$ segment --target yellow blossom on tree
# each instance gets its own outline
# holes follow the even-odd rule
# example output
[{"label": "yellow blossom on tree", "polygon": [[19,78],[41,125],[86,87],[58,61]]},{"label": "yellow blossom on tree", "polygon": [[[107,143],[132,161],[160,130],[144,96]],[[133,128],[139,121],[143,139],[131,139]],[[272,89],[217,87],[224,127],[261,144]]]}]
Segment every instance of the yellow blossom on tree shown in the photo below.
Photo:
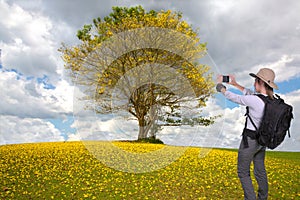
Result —
[{"label": "yellow blossom on tree", "polygon": [[[113,12],[102,19],[98,18],[93,20],[93,24],[86,25],[76,33],[81,43],[72,47],[62,46],[60,50],[63,55],[66,69],[70,70],[74,76],[74,81],[79,85],[85,86],[87,97],[97,102],[96,111],[103,114],[125,110],[137,119],[139,126],[138,138],[155,137],[156,132],[163,126],[196,125],[209,125],[214,122],[215,117],[201,117],[199,108],[204,107],[207,100],[213,93],[213,82],[209,66],[200,64],[198,60],[206,54],[206,44],[200,42],[197,31],[193,30],[192,26],[182,19],[182,13],[167,10],[155,11],[151,9],[148,13],[140,6],[128,8],[124,7],[113,7]],[[184,115],[181,111],[182,107],[189,107],[195,114]]]}]

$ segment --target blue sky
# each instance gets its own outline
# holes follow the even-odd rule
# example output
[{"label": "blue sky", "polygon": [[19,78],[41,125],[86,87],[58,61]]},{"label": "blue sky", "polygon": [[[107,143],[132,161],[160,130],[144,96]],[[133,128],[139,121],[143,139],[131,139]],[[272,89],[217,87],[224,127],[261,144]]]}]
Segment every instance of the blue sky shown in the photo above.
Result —
[{"label": "blue sky", "polygon": [[[188,1],[140,1],[134,0],[74,1],[58,0],[48,1],[0,0],[0,47],[1,51],[0,82],[2,100],[0,104],[0,145],[16,143],[91,139],[98,133],[108,139],[136,138],[136,122],[131,120],[121,122],[116,118],[98,116],[92,111],[84,111],[82,104],[75,99],[81,94],[64,69],[60,53],[57,50],[63,42],[69,46],[79,44],[75,33],[86,24],[90,24],[94,18],[104,17],[110,13],[112,6],[134,6],[140,4],[146,9],[181,11],[185,20],[199,30],[199,36],[202,42],[207,42],[208,55],[199,61],[211,66],[211,71],[216,74],[234,74],[238,82],[249,88],[253,88],[253,78],[249,77],[250,72],[256,73],[261,67],[270,67],[276,72],[276,82],[279,87],[278,93],[289,103],[293,105],[295,118],[291,128],[292,137],[286,140],[279,150],[300,151],[300,124],[296,123],[300,108],[300,16],[298,12],[300,8],[300,2],[296,0],[282,1],[278,0],[252,1],[217,0],[201,1],[194,0]],[[244,108],[227,101],[221,95],[217,95],[208,101],[208,105],[202,112],[207,115],[222,114],[223,116],[216,124],[208,129],[200,128],[195,129],[187,127],[163,129],[158,135],[166,144],[206,146],[210,145],[220,147],[238,148],[243,122]],[[231,91],[238,92],[233,87],[227,86]],[[214,141],[208,140],[213,136],[218,139]]]}]

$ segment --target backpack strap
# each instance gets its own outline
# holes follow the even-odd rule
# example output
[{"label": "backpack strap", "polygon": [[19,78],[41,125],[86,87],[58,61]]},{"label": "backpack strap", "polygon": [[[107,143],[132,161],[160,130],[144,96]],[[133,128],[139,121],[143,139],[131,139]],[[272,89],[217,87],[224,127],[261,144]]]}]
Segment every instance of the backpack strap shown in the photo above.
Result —
[{"label": "backpack strap", "polygon": [[[254,127],[257,133],[258,129],[258,128],[255,124],[252,118],[250,117],[249,112],[249,108],[247,105],[246,110],[245,116],[247,117],[246,122],[245,120],[245,125],[244,129],[242,136],[244,137],[242,138],[245,146],[247,148],[249,147],[247,137],[249,135],[245,134],[248,132],[246,131],[245,131],[247,128],[247,121],[248,121],[247,119],[249,119],[251,123]],[[265,104],[267,101],[267,100],[265,96],[261,94],[254,94],[257,96],[261,98],[264,102]]]},{"label": "backpack strap", "polygon": [[[249,147],[248,142],[247,136],[251,137],[252,139],[254,136],[253,132],[255,132],[256,133],[258,129],[257,128],[250,116],[249,113],[249,108],[247,105],[246,110],[245,116],[248,118],[245,120],[245,124],[244,129],[242,134],[242,138],[245,148],[248,148]],[[247,129],[247,121],[249,120],[247,120],[249,117],[250,121],[255,128],[256,131],[251,131]]]},{"label": "backpack strap", "polygon": [[[247,126],[247,119],[246,117],[244,129],[242,134],[242,138],[245,148],[248,148],[249,147],[247,137],[245,133]],[[249,114],[249,108],[247,105],[246,110],[246,112],[244,116],[247,116],[248,118]]]},{"label": "backpack strap", "polygon": [[[246,113],[245,116],[247,116],[250,120],[250,121],[254,127],[256,131],[258,131],[258,127],[254,124],[254,122],[250,116],[249,113],[249,108],[247,105],[246,109]],[[268,97],[265,96],[261,94],[254,94],[257,96],[261,99],[262,99],[265,104],[268,102]],[[263,108],[266,109],[266,108],[267,107]],[[265,110],[264,111],[265,113]],[[247,120],[246,121],[247,123]]]},{"label": "backpack strap", "polygon": [[[250,121],[254,127],[257,132],[258,130],[258,129],[251,117],[250,118],[249,112],[249,108],[247,105],[246,110],[246,112],[245,117],[246,115],[248,119],[249,118]],[[247,126],[247,119],[245,123],[245,129]]]},{"label": "backpack strap", "polygon": [[264,103],[267,103],[269,98],[269,97],[262,94],[254,94],[257,96],[261,99],[262,99]]}]

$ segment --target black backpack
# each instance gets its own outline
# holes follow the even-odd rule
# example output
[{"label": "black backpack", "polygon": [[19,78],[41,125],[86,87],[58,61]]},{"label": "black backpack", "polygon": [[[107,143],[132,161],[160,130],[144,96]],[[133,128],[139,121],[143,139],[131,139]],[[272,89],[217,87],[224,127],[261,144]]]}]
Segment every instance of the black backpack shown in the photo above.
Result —
[{"label": "black backpack", "polygon": [[256,136],[257,140],[260,145],[268,147],[270,149],[274,149],[282,143],[288,131],[288,135],[290,138],[290,132],[289,130],[291,122],[293,118],[293,107],[285,103],[283,99],[281,99],[276,93],[276,97],[273,99],[270,98],[261,94],[256,95],[261,98],[265,103],[264,114],[259,128],[256,127],[247,110],[246,114],[249,118],[256,130]]}]

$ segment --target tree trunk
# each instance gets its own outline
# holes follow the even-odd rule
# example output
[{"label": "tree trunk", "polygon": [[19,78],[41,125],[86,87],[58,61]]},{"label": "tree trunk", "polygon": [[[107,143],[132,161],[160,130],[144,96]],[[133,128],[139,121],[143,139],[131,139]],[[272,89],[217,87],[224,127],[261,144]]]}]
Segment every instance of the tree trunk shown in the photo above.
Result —
[{"label": "tree trunk", "polygon": [[147,136],[148,130],[147,130],[145,118],[143,117],[142,119],[138,119],[139,123],[139,130],[138,139],[143,139],[147,138]]},{"label": "tree trunk", "polygon": [[150,125],[149,129],[150,129],[149,137],[154,138],[156,138],[156,133],[158,130],[158,124],[157,126],[156,121],[158,116],[157,111],[158,113],[158,107],[157,105],[153,105],[152,107],[151,105],[150,112],[150,120],[149,127]]},{"label": "tree trunk", "polygon": [[138,139],[145,139],[147,135],[147,133],[145,133],[145,127],[143,126],[139,126],[139,130]]},{"label": "tree trunk", "polygon": [[150,137],[156,138],[155,137],[155,135],[157,131],[157,128],[155,122],[157,119],[157,106],[155,105],[151,107],[149,111],[149,118],[145,117],[145,115],[142,119],[138,119],[139,123],[139,132],[138,139],[143,139],[147,138],[149,131],[150,133]]}]

